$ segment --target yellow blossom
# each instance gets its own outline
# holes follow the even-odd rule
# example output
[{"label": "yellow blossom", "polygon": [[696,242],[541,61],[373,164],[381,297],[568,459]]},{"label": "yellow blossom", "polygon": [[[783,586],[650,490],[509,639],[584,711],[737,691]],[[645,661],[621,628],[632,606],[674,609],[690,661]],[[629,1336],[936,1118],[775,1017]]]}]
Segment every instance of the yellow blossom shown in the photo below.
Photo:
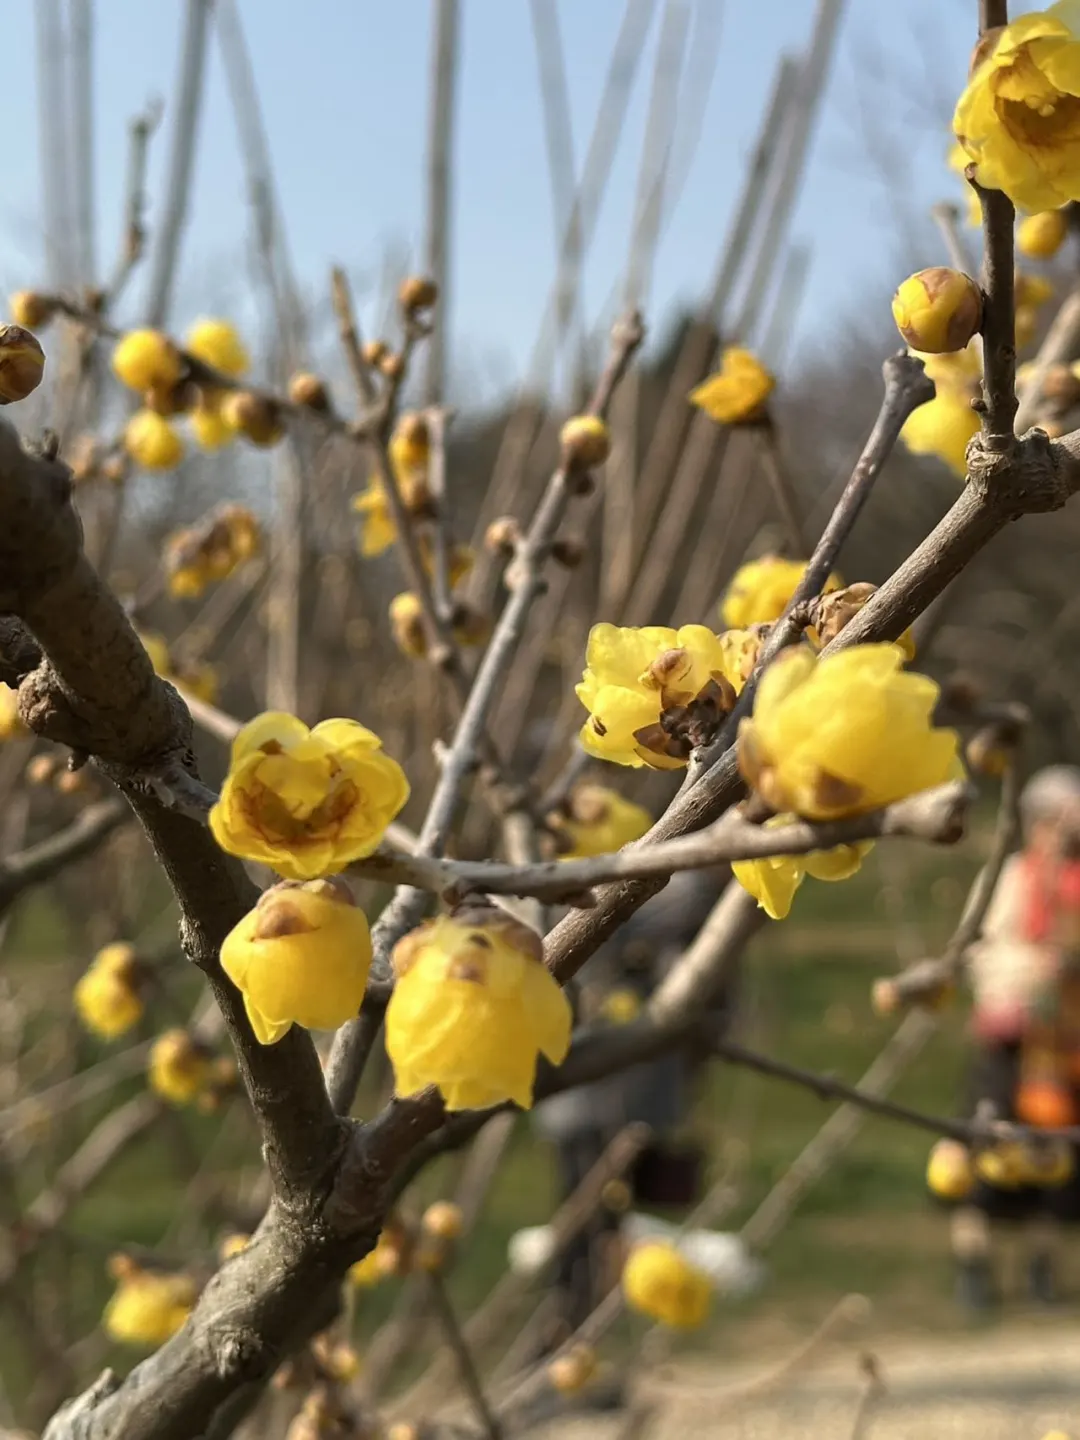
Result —
[{"label": "yellow blossom", "polygon": [[133,460],[143,468],[149,470],[167,470],[175,468],[184,457],[184,446],[181,437],[166,419],[149,409],[141,409],[132,416],[125,427],[123,439],[124,447]]},{"label": "yellow blossom", "polygon": [[388,1222],[380,1233],[375,1246],[369,1253],[350,1267],[346,1275],[350,1283],[358,1288],[372,1288],[383,1280],[399,1272],[403,1264],[405,1237],[399,1224]]},{"label": "yellow blossom", "polygon": [[601,465],[608,459],[611,448],[611,437],[609,428],[602,417],[591,414],[581,414],[572,417],[563,424],[560,431],[560,445],[564,465],[587,469]]},{"label": "yellow blossom", "polygon": [[351,861],[371,854],[409,797],[409,784],[398,762],[383,753],[378,736],[349,719],[329,719],[310,729],[293,715],[268,711],[243,726],[233,742],[229,770],[218,801],[209,813],[210,828],[220,846],[229,853],[270,866],[288,879],[307,880],[334,873]]},{"label": "yellow blossom", "polygon": [[404,473],[426,470],[430,456],[430,435],[426,419],[417,412],[405,412],[399,418],[389,441],[388,452],[391,463],[399,484]]},{"label": "yellow blossom", "polygon": [[775,378],[749,350],[734,346],[724,350],[721,359],[721,369],[692,390],[688,398],[718,423],[733,425],[761,419],[766,403],[775,386]]},{"label": "yellow blossom", "polygon": [[448,1110],[481,1108],[511,1100],[523,1108],[531,1107],[537,1057],[542,1052],[554,1065],[562,1062],[570,1045],[571,1019],[569,1002],[544,964],[540,937],[504,911],[477,904],[428,921],[399,941],[392,956],[396,981],[386,1016],[386,1047],[394,1069],[396,1093],[404,1098],[435,1084],[441,1092]]},{"label": "yellow blossom", "polygon": [[962,480],[967,471],[966,452],[968,443],[979,430],[979,418],[971,408],[969,395],[949,387],[939,387],[935,398],[919,406],[911,413],[901,429],[900,438],[911,453],[918,455],[933,455],[940,459]]},{"label": "yellow blossom", "polygon": [[182,373],[183,363],[180,354],[168,337],[156,330],[141,329],[129,332],[117,343],[112,356],[112,369],[123,384],[136,391],[145,392],[154,387],[168,388],[176,384]]},{"label": "yellow blossom", "polygon": [[985,188],[1004,191],[1018,208],[1032,212],[1054,209],[1080,196],[1080,7],[1075,0],[1061,0],[1044,11],[1025,14],[1000,30],[989,42],[957,104],[953,121],[954,134],[975,165],[978,182]]},{"label": "yellow blossom", "polygon": [[926,1176],[928,1187],[933,1194],[948,1201],[959,1201],[965,1199],[974,1188],[975,1176],[970,1154],[966,1146],[957,1141],[945,1138],[939,1141],[933,1146],[928,1160]]},{"label": "yellow blossom", "polygon": [[962,390],[971,397],[977,393],[976,387],[982,376],[982,349],[980,341],[976,338],[960,351],[934,354],[912,350],[910,353],[923,362],[925,373],[933,381],[938,392],[944,387]]},{"label": "yellow blossom", "polygon": [[[872,842],[860,842],[852,845],[842,845],[826,851],[816,851],[794,856],[773,856],[760,859],[733,862],[731,869],[734,877],[772,919],[783,919],[788,915],[795,895],[806,875],[825,881],[834,882],[846,879],[855,874],[872,846]],[[793,822],[796,817],[790,814],[775,816],[765,822],[765,828],[779,827]]]},{"label": "yellow blossom", "polygon": [[[703,626],[625,628],[604,623],[593,626],[589,636],[584,675],[575,692],[590,714],[579,735],[584,749],[597,757],[624,765],[671,769],[684,766],[694,745],[710,738],[745,682],[734,666],[735,654],[722,638]],[[677,711],[681,728],[676,735],[665,729]]]},{"label": "yellow blossom", "polygon": [[218,319],[203,319],[196,322],[189,330],[185,338],[185,348],[189,354],[221,373],[233,377],[238,377],[246,372],[250,363],[248,354],[235,328],[228,322]]},{"label": "yellow blossom", "polygon": [[1024,217],[1017,226],[1016,243],[1018,251],[1029,258],[1038,259],[1050,259],[1058,252],[1068,233],[1068,219],[1063,209],[1050,209]]},{"label": "yellow blossom", "polygon": [[690,1330],[700,1327],[707,1318],[711,1306],[712,1288],[708,1277],[688,1262],[675,1246],[665,1241],[647,1241],[634,1246],[624,1264],[621,1283],[624,1297],[629,1307],[673,1329]]},{"label": "yellow blossom", "polygon": [[197,597],[211,584],[222,581],[247,560],[259,553],[262,541],[261,531],[255,515],[244,506],[229,504],[218,508],[200,524],[174,533],[165,543],[165,564],[169,577],[169,593],[178,598]]},{"label": "yellow blossom", "polygon": [[151,1348],[159,1347],[181,1328],[191,1312],[197,1293],[195,1284],[191,1277],[183,1274],[166,1274],[131,1266],[121,1277],[103,1315],[104,1328],[111,1338],[123,1344]]},{"label": "yellow blossom", "polygon": [[580,784],[569,794],[564,810],[548,818],[561,842],[560,852],[564,858],[581,858],[614,852],[644,835],[652,825],[652,817],[645,808],[628,800],[615,791],[603,786],[592,784]]},{"label": "yellow blossom", "polygon": [[138,986],[139,968],[135,951],[129,944],[115,943],[105,947],[97,953],[87,970],[75,985],[73,997],[76,1010],[87,1029],[104,1039],[111,1040],[125,1033],[141,1018],[144,1009]]},{"label": "yellow blossom", "polygon": [[186,1105],[195,1100],[202,1089],[209,1072],[209,1060],[204,1050],[185,1029],[175,1028],[165,1032],[156,1039],[150,1051],[148,1074],[150,1086],[161,1097],[176,1105]]},{"label": "yellow blossom", "polygon": [[[770,623],[780,618],[805,573],[807,561],[785,559],[776,555],[768,555],[741,565],[729,585],[720,604],[720,615],[725,625],[734,628],[744,628],[756,624]],[[822,593],[828,593],[842,586],[842,580],[834,573],[827,580]]]},{"label": "yellow blossom", "polygon": [[964,349],[979,331],[982,317],[982,293],[977,283],[963,272],[937,265],[913,274],[900,285],[892,299],[892,314],[898,329],[906,342],[920,352],[951,353]]},{"label": "yellow blossom", "polygon": [[222,408],[220,393],[208,394],[203,392],[198,403],[188,416],[188,421],[197,444],[203,449],[210,452],[218,450],[236,438],[236,430],[229,422]]},{"label": "yellow blossom", "polygon": [[[397,540],[397,532],[383,483],[379,474],[372,474],[366,489],[352,497],[351,506],[361,517],[360,553],[365,558],[372,558],[382,553]],[[427,484],[426,462],[418,463],[407,458],[418,453],[416,440],[399,440],[396,446],[391,442],[390,453],[396,485],[405,509],[413,517],[422,517],[430,513],[431,496]]]},{"label": "yellow blossom", "polygon": [[28,733],[19,716],[17,691],[0,681],[0,743]]},{"label": "yellow blossom", "polygon": [[263,893],[254,909],[228,934],[221,946],[221,968],[243,994],[246,1011],[257,1039],[264,1045],[277,1042],[295,1022],[309,1029],[333,1030],[357,1015],[364,994],[372,953],[367,919],[342,881],[314,880],[303,882],[284,882]]},{"label": "yellow blossom", "polygon": [[955,777],[960,767],[955,731],[933,728],[932,715],[941,691],[935,681],[902,668],[904,656],[893,644],[865,644],[817,658],[806,647],[793,647],[781,654],[765,672],[757,692],[752,718],[742,720],[738,743],[739,766],[745,779],[775,811],[791,811],[809,820],[827,820],[866,813]]}]

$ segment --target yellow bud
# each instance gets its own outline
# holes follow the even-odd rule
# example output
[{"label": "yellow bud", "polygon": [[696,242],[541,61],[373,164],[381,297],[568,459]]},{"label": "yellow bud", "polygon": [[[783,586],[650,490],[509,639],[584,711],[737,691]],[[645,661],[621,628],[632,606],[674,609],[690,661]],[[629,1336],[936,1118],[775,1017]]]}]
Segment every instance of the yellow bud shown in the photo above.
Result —
[{"label": "yellow bud", "polygon": [[227,395],[221,403],[222,418],[233,430],[242,434],[255,445],[262,447],[271,447],[282,438],[284,431],[278,406],[268,397],[247,390],[236,390]]},{"label": "yellow bud", "polygon": [[625,1180],[617,1178],[606,1182],[601,1191],[601,1202],[605,1209],[616,1214],[622,1214],[629,1210],[632,1203],[632,1193],[630,1187]]},{"label": "yellow bud", "polygon": [[228,322],[218,319],[202,319],[190,328],[185,338],[185,347],[189,353],[204,364],[226,375],[234,377],[244,374],[249,367],[250,362],[248,354],[235,328]]},{"label": "yellow bud", "polygon": [[943,1139],[936,1143],[931,1151],[927,1168],[927,1187],[942,1199],[957,1201],[965,1199],[974,1187],[975,1177],[970,1155],[966,1147],[955,1140]]},{"label": "yellow bud", "polygon": [[462,1234],[464,1219],[461,1207],[453,1202],[439,1201],[430,1205],[424,1213],[421,1222],[423,1229],[430,1234],[442,1240],[455,1240]]},{"label": "yellow bud", "polygon": [[133,460],[142,467],[149,470],[169,470],[179,464],[184,455],[184,446],[180,437],[164,418],[150,410],[145,409],[135,412],[124,430],[124,447]]},{"label": "yellow bud", "polygon": [[597,1367],[597,1358],[594,1350],[586,1344],[577,1344],[554,1358],[547,1367],[547,1377],[553,1389],[564,1395],[572,1395],[580,1392],[594,1375]]},{"label": "yellow bud", "polygon": [[408,277],[401,283],[398,293],[399,303],[406,314],[412,315],[421,310],[429,309],[435,304],[438,297],[438,287],[434,280],[429,277],[413,275]]},{"label": "yellow bud", "polygon": [[288,394],[291,403],[324,413],[330,408],[328,391],[322,379],[316,375],[308,372],[298,372],[289,379]]},{"label": "yellow bud", "polygon": [[23,400],[41,384],[45,360],[44,352],[38,340],[30,331],[17,324],[0,325],[0,405]]},{"label": "yellow bud", "polygon": [[171,386],[179,380],[183,366],[182,357],[170,339],[159,331],[148,329],[130,331],[119,342],[113,352],[112,367],[119,380],[133,390],[144,392],[154,385]]},{"label": "yellow bud", "polygon": [[32,290],[20,290],[11,295],[10,304],[12,320],[16,325],[32,330],[43,327],[53,318],[56,308],[55,302],[52,298]]},{"label": "yellow bud", "polygon": [[[419,1427],[411,1423],[405,1422],[395,1422],[388,1427],[386,1434],[386,1440],[420,1440],[421,1433]],[[1053,1436],[1047,1436],[1044,1440],[1054,1440]],[[1062,1439],[1067,1440],[1067,1436]]]},{"label": "yellow bud", "polygon": [[379,371],[388,379],[395,381],[404,376],[405,366],[404,358],[399,354],[394,353],[384,350],[378,362]]},{"label": "yellow bud", "polygon": [[189,421],[196,441],[201,448],[213,452],[234,440],[236,433],[235,428],[229,423],[222,412],[220,392],[204,392],[194,410],[190,412]]},{"label": "yellow bud", "polygon": [[963,350],[980,328],[982,319],[982,292],[974,280],[962,272],[939,266],[920,271],[903,282],[895,293],[892,303],[893,317],[902,336],[912,348],[925,353],[938,354]]},{"label": "yellow bud", "polygon": [[611,441],[609,429],[601,417],[590,415],[577,415],[564,424],[560,432],[563,465],[569,468],[587,469],[602,465],[610,455]]},{"label": "yellow bud", "polygon": [[484,535],[484,547],[491,553],[501,555],[506,558],[512,558],[522,538],[521,526],[514,516],[502,516],[490,523]]},{"label": "yellow bud", "polygon": [[1065,212],[1059,208],[1040,212],[1023,218],[1017,227],[1016,238],[1017,248],[1021,254],[1034,259],[1048,259],[1053,257],[1061,247],[1068,233],[1068,222]]},{"label": "yellow bud", "polygon": [[414,593],[406,591],[399,594],[390,602],[389,613],[391,630],[395,643],[404,654],[415,659],[423,658],[427,652],[427,643],[420,601]]},{"label": "yellow bud", "polygon": [[361,353],[364,363],[373,368],[379,368],[389,349],[385,342],[379,339],[375,339],[367,342],[363,345]]},{"label": "yellow bud", "polygon": [[400,471],[423,468],[428,462],[430,450],[430,434],[426,418],[418,412],[405,412],[398,421],[389,444],[389,454],[400,486],[401,482]]}]

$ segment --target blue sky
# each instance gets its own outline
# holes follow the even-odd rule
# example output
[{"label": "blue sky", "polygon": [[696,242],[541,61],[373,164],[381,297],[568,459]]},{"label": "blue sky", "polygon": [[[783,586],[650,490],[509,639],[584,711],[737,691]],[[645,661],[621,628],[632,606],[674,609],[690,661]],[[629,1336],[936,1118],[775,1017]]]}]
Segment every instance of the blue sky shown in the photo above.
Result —
[{"label": "blue sky", "polygon": [[[311,294],[323,294],[328,263],[345,263],[362,286],[376,281],[388,249],[419,242],[430,0],[240,0],[296,267]],[[795,355],[832,342],[869,307],[885,304],[900,265],[943,259],[924,217],[929,202],[960,189],[943,164],[949,106],[963,82],[975,26],[976,0],[848,0],[841,40],[793,229],[794,238],[812,247],[810,280],[795,331]],[[489,394],[519,374],[532,345],[553,273],[555,245],[527,0],[463,0],[463,60],[456,144],[457,169],[450,328],[459,382]],[[655,333],[678,302],[690,303],[708,284],[779,53],[806,41],[814,0],[696,0],[722,9],[719,65],[696,158],[658,251],[650,313]],[[112,261],[122,203],[128,118],[152,96],[171,94],[182,11],[179,0],[96,0],[95,152],[99,254]],[[238,148],[220,63],[214,54],[199,137],[197,171],[176,321],[210,304],[244,315],[250,304],[247,262],[250,228]],[[5,189],[0,211],[0,287],[37,282],[42,275],[33,0],[4,0],[5,82],[0,99],[5,147]],[[588,264],[585,295],[590,315],[601,313],[624,267],[657,28],[653,25]],[[560,13],[579,167],[625,0],[561,0]],[[152,150],[151,198],[158,192],[168,149],[168,116]],[[136,317],[145,274],[131,288],[130,315]]]}]

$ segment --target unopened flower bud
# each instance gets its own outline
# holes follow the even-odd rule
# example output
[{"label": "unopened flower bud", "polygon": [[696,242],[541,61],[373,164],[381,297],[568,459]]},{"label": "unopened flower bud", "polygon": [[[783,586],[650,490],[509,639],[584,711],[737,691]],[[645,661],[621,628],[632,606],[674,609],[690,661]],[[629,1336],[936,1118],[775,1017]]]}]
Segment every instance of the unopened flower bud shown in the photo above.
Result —
[{"label": "unopened flower bud", "polygon": [[554,541],[551,548],[552,558],[567,569],[574,569],[580,564],[585,554],[585,547],[581,540],[574,538],[562,538]]},{"label": "unopened flower bud", "polygon": [[321,378],[311,372],[298,372],[289,379],[288,394],[291,403],[323,413],[329,409],[329,396],[326,385]]},{"label": "unopened flower bud", "polygon": [[429,277],[413,275],[408,277],[401,283],[398,293],[399,302],[405,314],[412,315],[419,311],[429,309],[435,304],[438,297],[438,288],[436,282]]},{"label": "unopened flower bud", "polygon": [[404,374],[406,364],[402,355],[391,352],[385,352],[378,363],[379,371],[388,379],[394,381],[399,380]]},{"label": "unopened flower bud", "polygon": [[450,1201],[437,1201],[428,1206],[421,1219],[422,1228],[429,1234],[445,1241],[455,1240],[462,1234],[464,1222],[463,1214],[460,1206]]},{"label": "unopened flower bud", "polygon": [[1068,233],[1068,221],[1064,210],[1056,209],[1039,212],[1026,217],[1019,222],[1016,234],[1016,245],[1021,254],[1034,259],[1048,259],[1053,257],[1061,247]]},{"label": "unopened flower bud", "polygon": [[903,338],[917,352],[936,354],[961,351],[980,329],[982,318],[982,292],[974,280],[962,272],[939,266],[923,270],[906,279],[895,293],[892,303],[893,317]]},{"label": "unopened flower bud", "polygon": [[610,455],[611,443],[610,432],[604,420],[597,416],[589,415],[574,416],[564,424],[560,432],[563,465],[568,468],[587,469],[602,465]]},{"label": "unopened flower bud", "polygon": [[581,1391],[596,1372],[597,1358],[594,1350],[586,1344],[576,1344],[550,1361],[547,1368],[547,1377],[553,1389],[564,1395],[572,1395]]},{"label": "unopened flower bud", "polygon": [[153,384],[144,392],[143,401],[146,408],[163,417],[168,418],[189,412],[198,402],[199,393],[195,386],[182,381],[175,384]]},{"label": "unopened flower bud", "polygon": [[427,642],[423,620],[422,607],[418,597],[412,592],[407,591],[399,594],[390,602],[389,613],[391,630],[395,643],[402,652],[411,658],[423,658],[427,651]]},{"label": "unopened flower bud", "polygon": [[882,978],[874,982],[871,993],[871,1004],[874,1011],[877,1015],[884,1017],[894,1014],[899,1010],[901,1001],[899,990],[894,980]]},{"label": "unopened flower bud", "polygon": [[489,553],[501,555],[506,558],[512,558],[522,538],[521,526],[514,516],[502,516],[491,522],[484,534],[484,547]]},{"label": "unopened flower bud", "polygon": [[222,402],[221,411],[227,423],[257,446],[266,447],[274,445],[282,438],[284,431],[278,406],[268,397],[246,390],[237,390],[228,394]]},{"label": "unopened flower bud", "polygon": [[371,367],[376,368],[380,367],[382,362],[388,351],[386,343],[380,339],[375,339],[365,343],[362,347],[361,354],[364,363]]},{"label": "unopened flower bud", "polygon": [[605,1183],[601,1191],[601,1202],[605,1209],[614,1214],[623,1214],[630,1209],[633,1199],[630,1187],[624,1179],[614,1178]]},{"label": "unopened flower bud", "polygon": [[44,352],[38,340],[28,329],[16,324],[0,325],[0,404],[8,404],[24,399],[41,384],[45,360]]},{"label": "unopened flower bud", "polygon": [[25,774],[27,782],[34,786],[40,786],[51,782],[58,771],[62,763],[58,755],[50,754],[40,754],[33,757],[27,765]]},{"label": "unopened flower bud", "polygon": [[20,290],[11,295],[10,304],[12,321],[17,325],[27,329],[34,330],[42,327],[52,319],[56,311],[56,304],[53,298],[32,290]]}]

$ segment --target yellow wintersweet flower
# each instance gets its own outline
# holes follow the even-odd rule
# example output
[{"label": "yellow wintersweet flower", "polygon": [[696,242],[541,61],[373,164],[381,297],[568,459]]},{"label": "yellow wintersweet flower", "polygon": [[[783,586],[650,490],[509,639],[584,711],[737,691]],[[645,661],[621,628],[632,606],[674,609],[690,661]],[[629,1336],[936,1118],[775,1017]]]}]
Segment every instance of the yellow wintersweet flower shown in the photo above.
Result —
[{"label": "yellow wintersweet flower", "polygon": [[230,423],[222,407],[222,397],[220,392],[201,391],[198,403],[187,417],[197,444],[206,451],[213,452],[232,442],[236,438],[237,430]]},{"label": "yellow wintersweet flower", "polygon": [[136,391],[145,392],[154,387],[169,389],[180,379],[183,367],[182,357],[170,338],[158,331],[147,328],[128,332],[117,344],[112,354],[112,369],[123,384]]},{"label": "yellow wintersweet flower", "polygon": [[775,387],[775,378],[750,351],[733,345],[724,350],[721,359],[721,369],[690,392],[688,399],[719,423],[733,425],[761,419],[766,402]]},{"label": "yellow wintersweet flower", "polygon": [[960,764],[955,731],[933,728],[932,715],[940,693],[935,681],[902,668],[905,656],[893,644],[865,644],[818,658],[806,647],[792,647],[777,658],[761,678],[752,717],[742,721],[737,743],[742,775],[775,812],[791,811],[809,820],[827,820],[866,813],[955,777]]},{"label": "yellow wintersweet flower", "polygon": [[1068,233],[1068,221],[1065,211],[1061,209],[1050,209],[1020,219],[1016,233],[1016,245],[1019,252],[1029,258],[1046,260],[1054,257],[1061,247]]},{"label": "yellow wintersweet flower", "polygon": [[144,1008],[139,991],[139,966],[134,947],[125,943],[113,943],[98,951],[87,970],[74,987],[73,997],[76,1010],[87,1029],[104,1039],[111,1040],[125,1033],[141,1018]]},{"label": "yellow wintersweet flower", "polygon": [[388,1222],[380,1232],[375,1247],[363,1258],[352,1265],[346,1273],[348,1282],[360,1289],[372,1288],[385,1279],[399,1273],[403,1265],[405,1237],[399,1225]]},{"label": "yellow wintersweet flower", "polygon": [[953,353],[964,349],[980,329],[983,305],[982,292],[978,284],[967,274],[949,267],[937,266],[918,271],[900,284],[892,300],[893,318],[904,340],[917,351],[932,353]]},{"label": "yellow wintersweet flower", "polygon": [[919,406],[909,415],[900,432],[900,438],[911,453],[918,455],[934,455],[942,461],[962,480],[967,474],[966,452],[968,443],[979,430],[979,418],[971,407],[969,393],[940,385],[936,397]]},{"label": "yellow wintersweet flower", "polygon": [[188,353],[212,368],[232,377],[238,377],[246,372],[250,364],[249,356],[234,326],[224,320],[208,318],[197,321],[189,330],[185,338],[185,348]]},{"label": "yellow wintersweet flower", "polygon": [[568,797],[564,809],[549,817],[548,823],[566,848],[559,847],[563,858],[581,858],[613,852],[641,837],[652,826],[652,817],[646,809],[630,801],[609,788],[593,784],[579,784]]},{"label": "yellow wintersweet flower", "polygon": [[203,1049],[184,1028],[175,1028],[165,1032],[156,1039],[150,1051],[148,1074],[150,1087],[162,1098],[176,1105],[186,1105],[195,1100],[202,1089],[209,1073],[209,1058]]},{"label": "yellow wintersweet flower", "polygon": [[935,1143],[929,1155],[926,1175],[927,1185],[931,1192],[942,1199],[954,1202],[964,1200],[974,1188],[975,1175],[970,1154],[966,1146],[955,1140],[944,1138]]},{"label": "yellow wintersweet flower", "polygon": [[170,592],[175,598],[197,597],[211,584],[222,581],[242,564],[259,553],[262,542],[261,528],[254,514],[247,507],[229,504],[218,508],[200,524],[175,532],[166,540],[164,556]]},{"label": "yellow wintersweet flower", "polygon": [[103,1314],[103,1325],[110,1337],[119,1343],[154,1349],[163,1344],[182,1327],[191,1312],[197,1293],[195,1282],[189,1275],[164,1273],[141,1269],[129,1261],[119,1276],[117,1287]]},{"label": "yellow wintersweet flower", "polygon": [[295,1022],[309,1029],[332,1030],[356,1016],[363,998],[372,954],[368,921],[343,882],[323,879],[300,883],[287,881],[270,888],[224,940],[220,951],[222,969],[242,993],[246,1010],[257,1039],[265,1046],[279,1041]]},{"label": "yellow wintersweet flower", "polygon": [[430,436],[428,424],[424,416],[416,412],[405,412],[398,419],[388,445],[388,452],[392,467],[400,485],[402,484],[402,476],[411,472],[426,471],[430,456]]},{"label": "yellow wintersweet flower", "polygon": [[1032,212],[1054,209],[1080,196],[1080,7],[1075,0],[1061,0],[1044,11],[1024,15],[1002,28],[982,56],[957,104],[953,121],[954,134],[975,165],[978,182],[985,188],[1004,191],[1018,208]]},{"label": "yellow wintersweet flower", "polygon": [[[806,875],[828,882],[842,881],[855,874],[872,846],[872,842],[860,842],[852,845],[842,845],[826,851],[816,851],[801,855],[765,857],[761,859],[732,862],[732,872],[736,880],[758,903],[771,919],[783,919],[788,915],[795,895]],[[778,827],[791,823],[796,817],[781,814],[765,821],[765,828]]]},{"label": "yellow wintersweet flower", "polygon": [[[744,628],[757,624],[768,624],[780,618],[805,573],[807,562],[787,559],[773,554],[742,564],[732,579],[720,604],[720,615],[725,625],[734,628]],[[844,582],[834,573],[827,580],[822,593],[838,589]]]},{"label": "yellow wintersweet flower", "polygon": [[167,420],[150,409],[141,409],[132,416],[125,427],[123,437],[124,448],[134,461],[146,470],[167,470],[175,468],[184,457],[184,445],[180,436]]},{"label": "yellow wintersweet flower", "polygon": [[[745,681],[735,668],[736,648],[702,625],[633,628],[602,623],[592,627],[588,641],[585,672],[575,692],[590,714],[580,733],[582,746],[591,754],[618,764],[666,769],[682,768],[695,744],[709,739]],[[677,720],[678,734],[670,729]]]},{"label": "yellow wintersweet flower", "polygon": [[700,1327],[707,1318],[711,1304],[712,1286],[708,1277],[688,1262],[675,1246],[665,1241],[646,1241],[635,1246],[627,1258],[622,1271],[622,1291],[628,1307],[673,1329],[690,1330]]},{"label": "yellow wintersweet flower", "polygon": [[20,718],[18,708],[18,692],[0,681],[0,742],[26,734],[26,728]]},{"label": "yellow wintersweet flower", "polygon": [[372,558],[381,554],[396,542],[397,532],[381,480],[373,476],[369,482],[367,489],[354,496],[351,501],[352,509],[362,516],[359,550],[362,557]]},{"label": "yellow wintersweet flower", "polygon": [[386,1048],[394,1069],[396,1094],[405,1097],[437,1085],[449,1110],[481,1108],[510,1100],[526,1109],[531,1107],[537,1057],[542,1052],[554,1065],[563,1062],[569,1047],[572,1021],[569,1002],[543,963],[542,943],[536,933],[501,910],[478,903],[428,921],[399,941],[392,954],[396,981],[385,1020]]},{"label": "yellow wintersweet flower", "polygon": [[242,727],[233,742],[229,770],[218,801],[209,813],[209,825],[217,842],[226,852],[268,865],[287,879],[308,880],[336,872],[350,862],[371,854],[410,795],[409,784],[398,762],[383,753],[377,735],[350,719],[329,719],[310,729],[290,713],[266,712]]}]

